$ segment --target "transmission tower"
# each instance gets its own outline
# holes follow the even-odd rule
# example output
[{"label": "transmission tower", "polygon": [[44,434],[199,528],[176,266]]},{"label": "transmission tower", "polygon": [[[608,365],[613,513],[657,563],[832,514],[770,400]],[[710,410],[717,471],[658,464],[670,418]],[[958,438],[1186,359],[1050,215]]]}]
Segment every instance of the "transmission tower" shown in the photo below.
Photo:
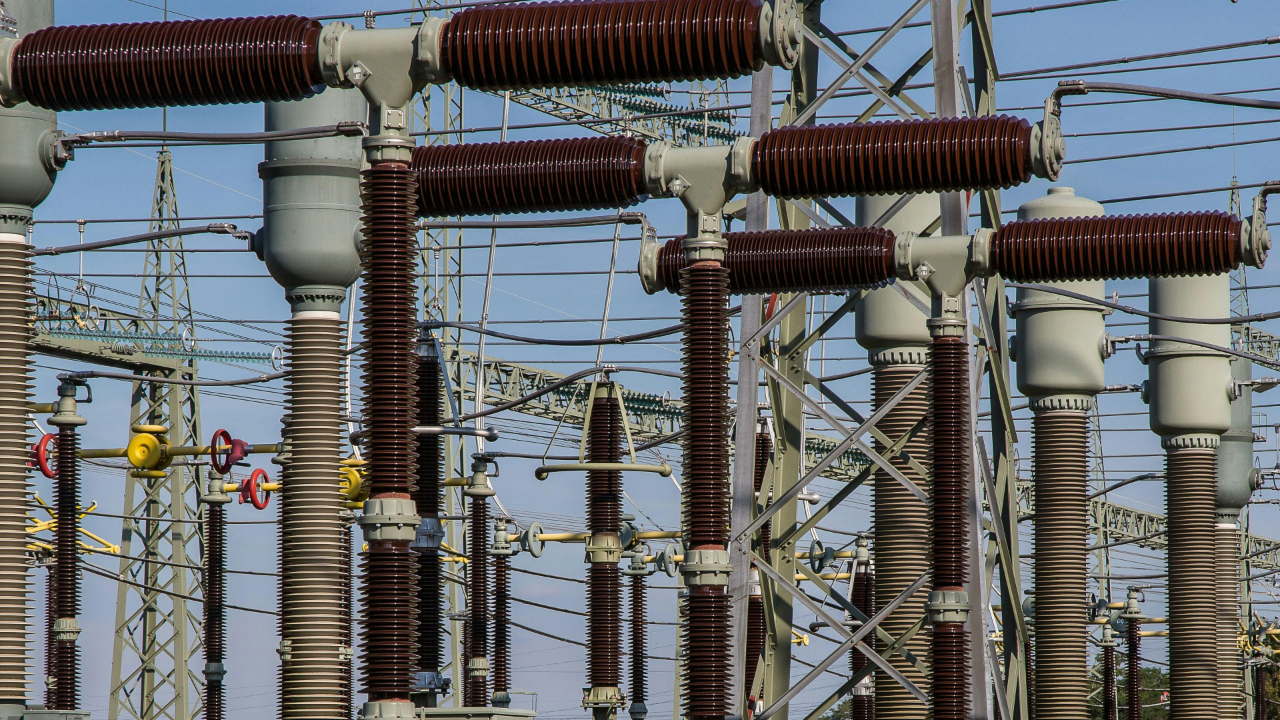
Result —
[{"label": "transmission tower", "polygon": [[[187,720],[201,713],[204,678],[190,668],[192,659],[200,657],[202,619],[183,596],[201,596],[200,581],[191,565],[199,565],[200,524],[183,521],[198,520],[203,513],[197,502],[199,472],[178,463],[160,472],[132,471],[126,481],[124,514],[149,519],[123,522],[118,588],[112,662],[112,681],[108,719]],[[184,345],[194,346],[195,334],[182,238],[151,240],[145,259],[138,314],[132,331],[184,337]],[[131,424],[165,426],[174,445],[199,445],[199,394],[195,386],[134,382],[132,394]],[[179,214],[170,152],[163,148],[159,154],[150,226],[151,231],[178,228]],[[193,353],[170,377],[192,380],[197,377],[197,361]]]}]

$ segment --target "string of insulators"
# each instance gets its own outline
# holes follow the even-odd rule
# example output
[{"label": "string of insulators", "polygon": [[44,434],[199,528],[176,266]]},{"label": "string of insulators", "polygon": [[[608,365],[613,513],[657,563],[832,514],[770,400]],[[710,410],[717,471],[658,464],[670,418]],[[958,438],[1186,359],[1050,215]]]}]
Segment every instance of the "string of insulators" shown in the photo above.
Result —
[{"label": "string of insulators", "polygon": [[[621,579],[617,562],[593,562],[589,567],[587,581],[587,683],[592,688],[618,688],[621,684]],[[588,529],[594,538],[618,534],[621,525],[622,473],[617,471],[592,469],[587,471],[586,506]],[[594,398],[587,433],[587,461],[593,463],[619,463],[622,457],[623,430],[621,409],[611,391]]]},{"label": "string of insulators", "polygon": [[511,686],[510,606],[511,601],[509,556],[499,555],[493,558],[494,597],[493,648],[493,672],[492,676],[493,694],[496,696],[508,693]]},{"label": "string of insulators", "polygon": [[764,67],[759,47],[761,0],[617,0],[609,2],[573,0],[473,7],[455,14],[442,32],[440,49],[443,68],[463,86],[483,90],[594,85],[604,83],[671,82],[685,80],[739,77]]},{"label": "string of insulators", "polygon": [[13,53],[12,68],[14,89],[32,105],[57,111],[268,102],[303,99],[324,89],[317,55],[321,24],[312,18],[287,15],[281,16],[76,26],[52,26],[25,35]]},{"label": "string of insulators", "polygon": [[412,166],[418,180],[418,214],[423,217],[605,209],[633,206],[647,196],[644,175],[645,143],[635,138],[603,137],[593,138],[422,146],[414,150]]},{"label": "string of insulators", "polygon": [[1010,187],[1028,181],[1032,175],[1031,143],[1032,129],[1028,121],[1010,116],[979,117],[784,127],[764,134],[752,149],[751,174],[754,182],[769,195],[780,198],[799,198],[957,191]]}]

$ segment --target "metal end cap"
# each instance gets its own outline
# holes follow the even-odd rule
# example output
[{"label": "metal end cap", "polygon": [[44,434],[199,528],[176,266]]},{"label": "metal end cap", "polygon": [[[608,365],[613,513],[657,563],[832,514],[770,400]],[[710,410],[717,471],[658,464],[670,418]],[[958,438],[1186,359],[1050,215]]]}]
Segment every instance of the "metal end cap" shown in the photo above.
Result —
[{"label": "metal end cap", "polygon": [[582,707],[586,709],[593,708],[619,708],[625,705],[626,697],[618,687],[591,687],[584,690]]},{"label": "metal end cap", "polygon": [[1219,447],[1221,443],[1220,435],[1213,434],[1187,434],[1162,438],[1161,447],[1166,450],[1189,449],[1214,449]]},{"label": "metal end cap", "polygon": [[761,11],[759,40],[761,53],[768,64],[790,70],[794,68],[799,58],[801,39],[800,25],[801,21],[799,9],[795,0],[772,0],[763,4]]},{"label": "metal end cap", "polygon": [[414,703],[402,701],[381,701],[379,702],[366,702],[362,708],[362,717],[366,720],[415,720],[416,716]]}]

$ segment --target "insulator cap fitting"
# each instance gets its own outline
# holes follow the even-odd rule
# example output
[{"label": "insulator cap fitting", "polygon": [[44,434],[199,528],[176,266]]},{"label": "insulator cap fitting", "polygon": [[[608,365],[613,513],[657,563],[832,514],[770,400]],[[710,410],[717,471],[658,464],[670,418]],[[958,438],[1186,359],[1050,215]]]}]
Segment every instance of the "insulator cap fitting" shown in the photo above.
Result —
[{"label": "insulator cap fitting", "polygon": [[616,533],[596,533],[589,536],[585,542],[585,562],[593,564],[616,564],[620,562],[623,548],[620,536]]},{"label": "insulator cap fitting", "polygon": [[626,697],[618,687],[591,687],[584,690],[582,706],[584,709],[599,708],[619,708],[624,706],[626,702]]},{"label": "insulator cap fitting", "polygon": [[438,518],[427,517],[422,519],[416,530],[410,545],[411,550],[421,553],[433,553],[440,548],[445,534],[442,524]]},{"label": "insulator cap fitting", "polygon": [[203,671],[207,682],[212,683],[222,683],[226,675],[226,666],[222,663],[206,663],[205,667]]},{"label": "insulator cap fitting", "polygon": [[732,570],[728,551],[720,549],[706,549],[702,550],[689,550],[685,552],[681,571],[684,575],[686,585],[691,586],[709,585],[714,586],[728,586],[728,575]]},{"label": "insulator cap fitting", "polygon": [[474,657],[469,660],[467,667],[469,676],[473,678],[487,678],[490,671],[490,664],[488,658],[483,656],[479,657]]},{"label": "insulator cap fitting", "polygon": [[53,629],[55,640],[59,642],[75,642],[81,632],[80,628],[75,617],[68,618],[58,618],[54,620]]},{"label": "insulator cap fitting", "polygon": [[789,70],[793,69],[798,60],[802,37],[800,29],[802,20],[796,0],[772,0],[763,4],[759,26],[761,55],[768,64]]},{"label": "insulator cap fitting", "polygon": [[945,591],[933,591],[929,595],[926,607],[929,614],[930,624],[961,623],[967,622],[971,607],[967,592],[962,591],[943,590]]},{"label": "insulator cap fitting", "polygon": [[362,719],[367,720],[415,720],[416,716],[413,702],[397,701],[381,701],[379,702],[366,702],[362,708]]},{"label": "insulator cap fitting", "polygon": [[412,542],[422,519],[417,515],[414,500],[406,498],[372,498],[364,502],[364,515],[358,520],[366,542]]}]

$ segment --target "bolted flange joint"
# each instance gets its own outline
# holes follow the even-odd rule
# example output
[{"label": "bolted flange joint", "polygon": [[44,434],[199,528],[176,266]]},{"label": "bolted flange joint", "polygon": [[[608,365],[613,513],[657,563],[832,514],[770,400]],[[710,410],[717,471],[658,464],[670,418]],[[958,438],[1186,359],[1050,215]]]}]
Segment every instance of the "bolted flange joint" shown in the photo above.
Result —
[{"label": "bolted flange joint", "polygon": [[80,628],[75,617],[68,618],[58,618],[54,620],[53,628],[55,640],[59,642],[75,642],[81,632]]},{"label": "bolted flange joint", "polygon": [[406,498],[375,498],[364,501],[364,515],[358,520],[366,542],[398,541],[403,542],[410,542],[414,540],[422,519],[417,515],[414,500]]},{"label": "bolted flange joint", "polygon": [[362,708],[362,716],[364,720],[415,720],[416,716],[414,703],[410,701],[381,701],[365,703]]},{"label": "bolted flange joint", "polygon": [[769,64],[789,70],[794,67],[799,57],[801,38],[801,22],[800,13],[796,0],[772,0],[763,4],[761,15],[759,44],[763,55]]},{"label": "bolted flange joint", "polygon": [[207,682],[212,683],[222,683],[226,675],[226,666],[222,663],[206,663],[205,667],[203,671]]},{"label": "bolted flange joint", "polygon": [[437,551],[441,546],[445,534],[442,524],[438,518],[427,517],[422,519],[415,532],[414,537],[410,544],[410,549],[416,552],[429,554]]},{"label": "bolted flange joint", "polygon": [[626,698],[618,687],[593,687],[584,689],[582,706],[584,709],[599,708],[619,708],[625,706]]},{"label": "bolted flange joint", "polygon": [[963,623],[967,622],[971,607],[967,593],[963,591],[943,590],[945,591],[934,591],[929,594],[926,606],[931,624],[958,623]]},{"label": "bolted flange joint", "polygon": [[467,667],[469,676],[476,679],[482,679],[487,678],[490,672],[490,666],[488,658],[482,656],[480,657],[474,657],[469,660]]},{"label": "bolted flange joint", "polygon": [[585,562],[592,564],[616,564],[621,561],[623,548],[620,536],[616,533],[606,532],[592,534],[585,541]]},{"label": "bolted flange joint", "polygon": [[681,570],[687,586],[727,586],[731,568],[729,551],[722,549],[686,550]]}]

